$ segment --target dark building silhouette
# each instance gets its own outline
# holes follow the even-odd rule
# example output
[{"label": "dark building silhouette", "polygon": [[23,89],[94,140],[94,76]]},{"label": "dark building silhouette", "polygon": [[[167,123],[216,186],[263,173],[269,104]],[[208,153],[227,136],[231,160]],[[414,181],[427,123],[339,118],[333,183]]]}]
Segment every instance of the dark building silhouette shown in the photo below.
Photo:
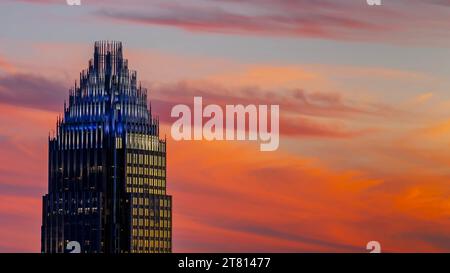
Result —
[{"label": "dark building silhouette", "polygon": [[129,70],[127,60],[123,59],[123,51],[121,42],[95,42],[94,59],[89,60],[89,68],[81,73],[79,86],[75,85],[70,91],[69,104],[64,106],[64,117],[58,118],[55,136],[49,137],[48,192],[43,198],[43,209],[41,247],[43,253],[58,253],[65,252],[69,241],[78,241],[81,247],[81,252],[96,253],[138,253],[171,252],[172,246],[171,196],[166,194],[166,141],[159,138],[159,123],[147,106],[147,90],[138,85],[136,72]]}]

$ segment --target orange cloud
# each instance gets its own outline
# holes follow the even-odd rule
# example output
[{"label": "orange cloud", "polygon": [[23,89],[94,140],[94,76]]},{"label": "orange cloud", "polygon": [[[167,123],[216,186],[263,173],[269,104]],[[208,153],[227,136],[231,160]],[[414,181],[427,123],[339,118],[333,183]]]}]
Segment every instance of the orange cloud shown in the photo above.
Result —
[{"label": "orange cloud", "polygon": [[[365,243],[371,240],[381,240],[385,251],[447,251],[450,245],[437,243],[431,236],[446,238],[450,224],[448,216],[448,190],[444,189],[446,182],[445,177],[435,176],[425,189],[419,178],[412,179],[416,174],[412,172],[406,177],[394,177],[374,178],[377,174],[353,170],[335,171],[317,160],[283,152],[271,153],[260,153],[251,145],[239,143],[195,142],[169,142],[169,190],[175,197],[175,213],[181,218],[174,220],[175,234],[183,233],[176,251],[200,251],[208,247],[213,250],[244,251],[338,251],[365,252]],[[431,232],[421,227],[435,223],[442,227]],[[202,236],[197,249],[195,240]],[[414,195],[415,189],[420,189],[420,195]],[[397,184],[397,188],[390,188],[391,183]],[[182,230],[186,224],[189,230]],[[262,236],[267,240],[258,240]]]},{"label": "orange cloud", "polygon": [[11,74],[16,72],[17,70],[15,66],[9,62],[4,59],[0,56],[0,70],[6,71],[7,73]]},{"label": "orange cloud", "polygon": [[25,197],[18,195],[8,195],[0,194],[0,252],[40,252],[40,241],[39,232],[40,234],[41,206],[41,198],[37,197]]},{"label": "orange cloud", "polygon": [[305,70],[307,69],[297,66],[276,66],[262,65],[260,66],[246,66],[242,71],[238,70],[228,74],[226,73],[219,75],[213,75],[208,78],[209,80],[228,86],[263,86],[266,88],[277,88],[281,87],[292,88],[297,88],[304,85],[306,83],[310,84],[313,83],[325,82],[326,78],[322,75],[316,72]]}]

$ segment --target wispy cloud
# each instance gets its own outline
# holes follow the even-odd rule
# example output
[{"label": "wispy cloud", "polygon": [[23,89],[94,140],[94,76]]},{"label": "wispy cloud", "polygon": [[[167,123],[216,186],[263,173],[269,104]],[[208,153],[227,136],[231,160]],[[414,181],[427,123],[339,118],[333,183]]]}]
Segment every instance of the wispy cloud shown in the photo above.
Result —
[{"label": "wispy cloud", "polygon": [[47,110],[60,110],[62,103],[66,97],[68,88],[61,83],[48,79],[44,77],[30,74],[9,74],[4,76],[0,76],[0,103],[4,103],[9,104]]},{"label": "wispy cloud", "polygon": [[253,0],[247,1],[236,0],[232,1],[189,1],[156,1],[151,5],[144,5],[137,2],[135,8],[119,9],[102,4],[95,13],[100,16],[125,22],[149,25],[169,26],[195,32],[270,36],[315,38],[337,40],[349,40],[391,42],[411,42],[424,43],[431,42],[411,33],[431,35],[436,39],[443,40],[440,36],[448,32],[450,25],[447,19],[450,11],[435,4],[446,5],[446,2],[432,1],[400,1],[384,3],[382,7],[374,8],[366,5],[365,1],[333,1],[329,0],[313,1],[266,0],[258,1]]},{"label": "wispy cloud", "polygon": [[[174,226],[186,227],[175,232],[183,235],[177,243],[177,250],[189,249],[195,251],[205,249],[235,251],[242,249],[249,251],[262,251],[269,248],[273,251],[358,251],[363,252],[366,243],[371,240],[381,240],[384,251],[445,251],[450,245],[435,242],[430,236],[447,236],[448,216],[448,193],[445,176],[435,175],[428,177],[428,183],[423,182],[424,177],[419,175],[375,177],[379,174],[354,170],[336,171],[319,161],[300,156],[295,156],[280,152],[273,154],[257,154],[250,147],[236,144],[170,142],[168,146],[172,156],[170,172],[170,190],[179,200],[174,204],[178,217],[174,218]],[[412,233],[422,229],[422,234],[406,240],[397,235]],[[209,160],[210,153],[214,153],[216,160]],[[236,242],[232,246],[228,245],[229,240]],[[219,172],[219,166],[228,166]]]},{"label": "wispy cloud", "polygon": [[298,137],[302,136],[307,137],[349,138],[363,135],[370,132],[373,128],[351,128],[351,121],[366,116],[384,116],[388,108],[380,105],[371,105],[362,102],[358,104],[348,100],[337,93],[308,92],[301,89],[288,89],[268,90],[252,87],[231,88],[205,81],[185,81],[177,83],[157,85],[152,88],[152,103],[153,111],[161,116],[162,121],[170,124],[174,119],[170,117],[170,112],[173,106],[180,104],[193,105],[193,96],[202,96],[205,105],[214,104],[221,106],[241,104],[246,105],[280,105],[281,110],[280,133],[285,136]]}]

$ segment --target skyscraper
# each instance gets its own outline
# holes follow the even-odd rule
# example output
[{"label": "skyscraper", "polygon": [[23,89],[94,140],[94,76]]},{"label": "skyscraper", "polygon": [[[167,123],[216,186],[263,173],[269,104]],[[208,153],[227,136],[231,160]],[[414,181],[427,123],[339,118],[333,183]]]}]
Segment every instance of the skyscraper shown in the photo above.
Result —
[{"label": "skyscraper", "polygon": [[42,252],[49,253],[65,252],[68,242],[75,241],[81,245],[81,252],[96,253],[137,253],[172,252],[172,197],[166,194],[166,141],[159,138],[159,120],[153,116],[147,104],[147,90],[138,84],[137,73],[128,69],[128,61],[123,58],[123,51],[121,42],[95,42],[94,58],[89,61],[89,67],[80,74],[80,81],[70,91],[68,105],[64,104],[64,116],[58,119],[55,134],[49,138],[48,171],[48,193],[43,198],[43,208],[41,246]]}]

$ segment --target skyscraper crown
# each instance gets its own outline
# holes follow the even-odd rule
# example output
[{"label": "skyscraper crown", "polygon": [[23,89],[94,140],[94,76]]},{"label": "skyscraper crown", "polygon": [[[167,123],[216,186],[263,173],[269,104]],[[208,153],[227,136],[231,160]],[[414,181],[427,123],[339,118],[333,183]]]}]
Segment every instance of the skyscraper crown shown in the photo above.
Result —
[{"label": "skyscraper crown", "polygon": [[122,43],[114,41],[96,41],[94,48],[94,60],[93,58],[95,72],[103,73],[108,74],[117,75],[121,74],[123,68],[127,66],[126,62],[123,62],[123,56]]},{"label": "skyscraper crown", "polygon": [[120,127],[127,130],[147,132],[151,131],[155,135],[157,126],[155,126],[158,120],[152,119],[151,112],[147,105],[147,89],[141,87],[137,82],[137,72],[128,68],[128,61],[123,58],[123,50],[121,42],[111,41],[97,41],[94,46],[94,58],[89,61],[88,68],[80,73],[79,86],[76,82],[74,87],[70,90],[69,105],[65,107],[64,120],[66,124],[77,124],[91,122],[103,122],[110,121],[105,125],[110,125],[114,128],[116,123],[121,123]]}]

